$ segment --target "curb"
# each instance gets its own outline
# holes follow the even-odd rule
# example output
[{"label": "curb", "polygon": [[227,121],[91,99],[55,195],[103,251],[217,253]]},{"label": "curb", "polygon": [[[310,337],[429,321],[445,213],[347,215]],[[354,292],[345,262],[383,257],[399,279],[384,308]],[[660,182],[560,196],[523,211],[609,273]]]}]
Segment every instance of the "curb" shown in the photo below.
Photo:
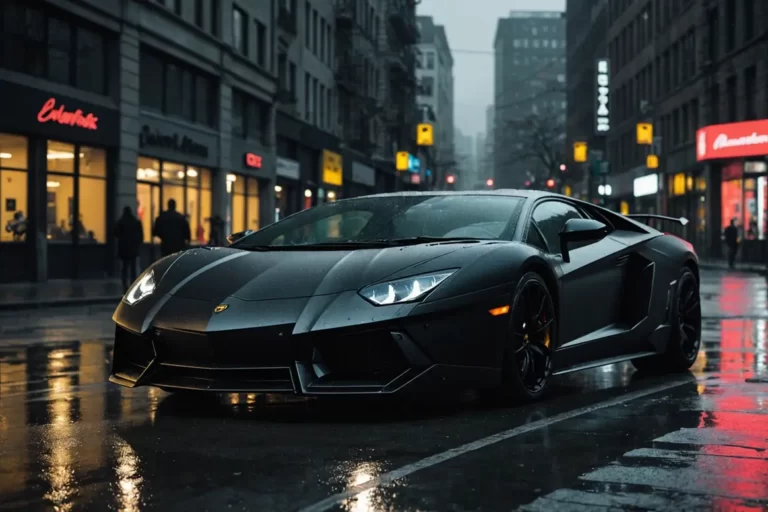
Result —
[{"label": "curb", "polygon": [[122,298],[122,294],[117,296],[110,296],[90,297],[74,298],[52,299],[47,300],[11,303],[0,303],[0,311],[12,311],[59,307],[76,306],[103,305],[113,304],[117,306]]}]

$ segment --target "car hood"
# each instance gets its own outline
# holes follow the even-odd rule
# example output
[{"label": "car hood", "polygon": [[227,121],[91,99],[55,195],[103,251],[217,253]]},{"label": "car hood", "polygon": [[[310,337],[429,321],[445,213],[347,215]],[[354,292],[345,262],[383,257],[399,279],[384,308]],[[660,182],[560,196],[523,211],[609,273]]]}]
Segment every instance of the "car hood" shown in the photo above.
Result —
[{"label": "car hood", "polygon": [[[399,274],[403,276],[439,270],[439,259],[457,251],[467,252],[467,263],[486,251],[476,251],[486,243],[425,243],[413,246],[348,250],[300,250],[248,251],[228,248],[192,249],[159,261],[156,270],[157,292],[188,299],[215,300],[231,297],[246,301],[289,299],[334,294],[357,289]],[[451,257],[451,268],[455,268],[457,258]]]}]

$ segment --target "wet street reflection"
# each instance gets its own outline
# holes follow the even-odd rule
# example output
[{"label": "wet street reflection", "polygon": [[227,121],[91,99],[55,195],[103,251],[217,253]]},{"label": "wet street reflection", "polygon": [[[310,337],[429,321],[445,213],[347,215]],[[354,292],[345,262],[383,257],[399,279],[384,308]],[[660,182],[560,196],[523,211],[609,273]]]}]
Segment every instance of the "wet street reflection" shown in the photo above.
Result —
[{"label": "wet street reflection", "polygon": [[[536,405],[504,407],[465,396],[436,398],[428,403],[384,400],[345,400],[321,402],[294,397],[248,394],[202,396],[171,395],[153,388],[122,389],[107,383],[111,352],[110,340],[85,337],[69,342],[48,331],[39,336],[23,329],[24,318],[0,338],[0,507],[4,510],[279,510],[341,510],[362,512],[392,510],[605,510],[609,509],[761,511],[768,507],[768,312],[765,279],[749,275],[705,273],[702,282],[704,326],[700,357],[688,376],[642,377],[626,362],[557,379],[547,399]],[[109,332],[108,314],[82,321],[91,330]],[[49,325],[76,325],[80,320],[75,316],[66,320],[48,319]]]}]

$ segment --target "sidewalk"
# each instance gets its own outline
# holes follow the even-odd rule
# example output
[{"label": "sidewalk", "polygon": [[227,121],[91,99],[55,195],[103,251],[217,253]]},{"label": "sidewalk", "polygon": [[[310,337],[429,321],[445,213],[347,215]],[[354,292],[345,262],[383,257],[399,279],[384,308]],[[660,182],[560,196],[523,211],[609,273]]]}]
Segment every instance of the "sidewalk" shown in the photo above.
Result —
[{"label": "sidewalk", "polygon": [[[720,260],[700,259],[700,266],[702,269],[713,270],[729,270],[729,268],[726,260]],[[735,270],[743,272],[751,272],[763,274],[766,270],[766,264],[744,263],[737,262],[735,265]]]},{"label": "sidewalk", "polygon": [[122,284],[119,279],[86,279],[82,280],[51,280],[46,282],[0,283],[0,310],[28,309],[42,307],[87,305],[98,304],[118,304],[123,294]]}]

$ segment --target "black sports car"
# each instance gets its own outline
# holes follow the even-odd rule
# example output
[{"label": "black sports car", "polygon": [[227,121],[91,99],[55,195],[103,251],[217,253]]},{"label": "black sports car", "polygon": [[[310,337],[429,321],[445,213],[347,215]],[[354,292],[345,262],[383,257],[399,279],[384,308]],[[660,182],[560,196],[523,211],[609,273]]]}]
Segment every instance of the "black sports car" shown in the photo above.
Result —
[{"label": "black sports car", "polygon": [[[436,192],[384,194],[338,201],[302,211],[258,231],[231,235],[228,248],[199,247],[171,255],[154,263],[133,284],[113,315],[117,325],[111,382],[130,387],[150,384],[166,390],[291,393],[306,395],[351,394],[384,394],[442,389],[446,386],[484,388],[532,401],[543,394],[551,376],[628,360],[642,370],[686,371],[698,357],[701,327],[698,260],[692,246],[684,240],[592,204],[545,192],[503,190],[484,192]],[[682,223],[686,220],[644,215]]]}]

